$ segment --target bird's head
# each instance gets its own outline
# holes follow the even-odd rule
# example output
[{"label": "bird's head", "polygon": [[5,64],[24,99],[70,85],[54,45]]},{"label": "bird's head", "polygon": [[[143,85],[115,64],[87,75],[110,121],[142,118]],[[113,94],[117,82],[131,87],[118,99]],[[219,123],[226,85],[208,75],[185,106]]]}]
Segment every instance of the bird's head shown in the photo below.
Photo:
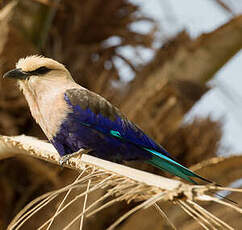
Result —
[{"label": "bird's head", "polygon": [[11,70],[4,74],[2,78],[8,78],[17,79],[20,84],[20,86],[24,84],[25,85],[29,85],[30,83],[36,85],[37,85],[45,80],[45,82],[57,82],[61,79],[72,80],[72,78],[69,72],[64,66],[64,65],[52,59],[41,56],[33,55],[34,56],[29,56],[25,58],[21,58],[17,63],[16,65],[16,69]]}]

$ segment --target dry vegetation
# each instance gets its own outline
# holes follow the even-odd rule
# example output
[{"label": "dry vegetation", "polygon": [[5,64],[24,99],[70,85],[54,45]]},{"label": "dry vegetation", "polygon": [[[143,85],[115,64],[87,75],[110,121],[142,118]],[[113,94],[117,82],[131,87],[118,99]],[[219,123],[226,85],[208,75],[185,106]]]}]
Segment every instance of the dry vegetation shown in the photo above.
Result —
[{"label": "dry vegetation", "polygon": [[[124,56],[119,50],[127,46],[132,47],[137,56],[140,55],[140,47],[151,49],[158,26],[155,21],[140,14],[137,6],[126,0],[90,0],[86,1],[66,0],[26,0],[17,2],[13,1],[0,1],[0,75],[12,68],[19,58],[31,54],[44,54],[65,63],[77,82],[109,99],[113,103],[119,106],[123,112],[166,148],[170,150],[176,158],[188,166],[206,160],[197,166],[198,172],[225,186],[242,177],[241,157],[231,157],[227,159],[215,158],[221,136],[221,126],[219,121],[213,121],[209,118],[199,119],[190,124],[183,124],[183,117],[192,107],[209,89],[206,84],[223,65],[233,57],[242,48],[242,16],[234,16],[229,22],[212,32],[191,40],[185,30],[155,50],[155,57],[148,63],[138,63]],[[80,171],[60,167],[32,157],[20,156],[12,157],[19,153],[17,149],[21,143],[15,143],[7,149],[2,148],[0,158],[0,230],[5,229],[17,214],[33,199],[47,192],[60,189],[73,182]],[[45,139],[44,135],[32,119],[24,99],[12,80],[1,81],[0,104],[0,135],[15,135],[24,134]],[[113,205],[84,219],[84,229],[105,229],[130,210],[156,194],[140,185],[136,196],[128,199],[117,199]],[[204,212],[185,197],[178,197],[181,207],[191,212],[190,206],[199,213],[193,214],[197,219],[193,220],[172,202],[163,201],[159,204],[172,222],[179,229],[199,229],[199,221],[204,224]],[[157,210],[152,207],[145,209],[130,217],[120,225],[117,229],[172,229],[165,219],[162,211],[156,205]],[[231,210],[231,207],[224,208],[212,202],[202,202],[202,206],[237,230],[242,227],[241,214]],[[83,172],[85,177],[79,179],[79,193],[75,191],[66,198],[66,203],[78,195],[81,190],[86,191],[86,185],[90,189],[102,180],[106,178],[118,181],[118,177],[113,178],[108,173],[103,177],[94,177],[99,173],[104,173],[93,166]],[[56,213],[64,195],[59,200],[51,203],[20,229],[34,229]],[[49,229],[59,229],[57,223],[61,223],[65,226],[70,223],[77,210],[83,209],[80,199],[72,208],[63,213]],[[114,60],[121,60],[136,75],[131,82],[124,84]],[[150,32],[140,33],[133,30],[131,25],[140,21],[145,21],[150,24]],[[87,207],[93,202],[106,194],[104,190],[98,189],[88,195]],[[130,166],[163,175],[160,171],[141,163],[131,163]],[[240,193],[232,193],[229,197],[241,205],[242,199]],[[226,1],[215,1],[228,12],[233,13]],[[120,42],[110,46],[107,40],[114,37]],[[134,191],[131,181],[122,192]],[[205,222],[206,229],[218,229],[218,225],[210,225]],[[115,196],[101,201],[100,206],[113,200]],[[79,229],[80,221],[69,228],[70,229]],[[136,198],[142,195],[141,189],[147,193],[137,202]],[[123,195],[114,192],[117,198]],[[89,178],[85,173],[91,173]]]}]

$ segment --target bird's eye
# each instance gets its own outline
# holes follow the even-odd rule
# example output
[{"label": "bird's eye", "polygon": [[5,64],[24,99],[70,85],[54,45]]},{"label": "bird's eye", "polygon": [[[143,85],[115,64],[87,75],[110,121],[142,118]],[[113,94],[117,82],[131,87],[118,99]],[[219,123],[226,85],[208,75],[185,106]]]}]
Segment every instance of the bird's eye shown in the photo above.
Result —
[{"label": "bird's eye", "polygon": [[44,66],[41,67],[33,71],[28,72],[32,75],[42,75],[47,73],[52,70]]}]

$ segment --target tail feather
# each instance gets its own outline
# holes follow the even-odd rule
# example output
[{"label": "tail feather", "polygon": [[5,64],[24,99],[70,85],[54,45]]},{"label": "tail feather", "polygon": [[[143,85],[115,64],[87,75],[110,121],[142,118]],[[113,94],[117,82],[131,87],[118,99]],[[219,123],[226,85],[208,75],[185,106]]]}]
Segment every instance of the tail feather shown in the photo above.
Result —
[{"label": "tail feather", "polygon": [[192,183],[193,183],[193,180],[188,176],[182,172],[176,167],[178,166],[173,165],[166,161],[162,160],[156,156],[153,156],[152,159],[147,161],[147,163],[149,163],[158,168],[166,171],[174,175],[184,179]]},{"label": "tail feather", "polygon": [[[169,158],[154,150],[153,150],[146,148],[144,148],[148,151],[153,154],[153,155],[152,159],[151,159],[146,162],[158,168],[169,172],[174,175],[184,179],[191,183],[195,184],[199,184],[196,181],[191,178],[191,177],[200,179],[201,180],[208,183],[213,183],[217,186],[222,186],[220,185],[215,183],[193,172],[187,168],[178,163],[172,159]],[[212,192],[210,193],[216,196],[232,203],[238,205],[238,203],[228,198],[216,193],[217,192]]]},{"label": "tail feather", "polygon": [[154,150],[153,150],[146,148],[144,149],[148,151],[153,155],[152,159],[148,160],[147,162],[159,168],[169,172],[172,174],[184,179],[192,183],[197,184],[194,180],[189,177],[192,177],[197,178],[202,180],[208,183],[213,183],[213,182],[205,178],[204,178],[197,174],[170,158]]}]

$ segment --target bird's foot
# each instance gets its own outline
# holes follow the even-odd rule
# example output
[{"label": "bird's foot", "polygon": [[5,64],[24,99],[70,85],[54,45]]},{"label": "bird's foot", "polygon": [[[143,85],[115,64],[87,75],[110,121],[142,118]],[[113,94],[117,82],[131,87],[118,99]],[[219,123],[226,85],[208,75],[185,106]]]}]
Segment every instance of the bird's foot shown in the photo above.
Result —
[{"label": "bird's foot", "polygon": [[60,158],[59,163],[61,166],[62,166],[69,161],[69,159],[73,157],[81,154],[85,154],[89,152],[91,150],[85,150],[82,149],[78,150],[78,151],[71,154],[64,155],[64,156]]},{"label": "bird's foot", "polygon": [[66,162],[67,164],[68,160],[72,157],[72,154],[68,154],[70,155],[66,155],[60,158],[59,162],[60,166],[63,166]]}]

